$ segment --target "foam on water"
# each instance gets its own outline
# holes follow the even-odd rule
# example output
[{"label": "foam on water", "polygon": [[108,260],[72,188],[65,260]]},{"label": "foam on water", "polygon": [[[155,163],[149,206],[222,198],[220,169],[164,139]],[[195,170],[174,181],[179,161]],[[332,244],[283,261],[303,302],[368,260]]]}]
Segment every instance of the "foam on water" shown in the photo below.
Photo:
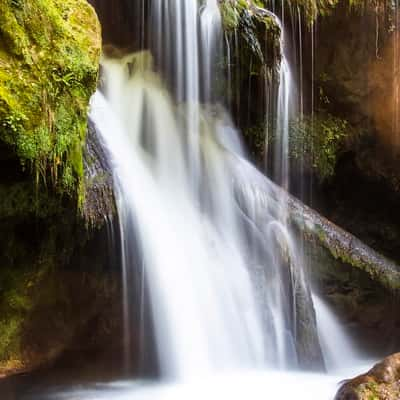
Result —
[{"label": "foam on water", "polygon": [[[99,384],[87,389],[78,388],[67,392],[53,392],[50,399],[61,400],[188,400],[219,400],[223,399],[238,400],[246,399],[251,400],[266,400],[285,399],[308,400],[332,400],[339,387],[341,381],[346,378],[342,373],[350,373],[347,371],[331,375],[269,371],[251,372],[242,371],[239,375],[231,374],[212,376],[207,379],[195,380],[190,382],[170,384],[153,384],[146,382],[138,382],[122,381],[109,384]],[[361,373],[367,367],[361,366],[352,370],[353,374]]]}]

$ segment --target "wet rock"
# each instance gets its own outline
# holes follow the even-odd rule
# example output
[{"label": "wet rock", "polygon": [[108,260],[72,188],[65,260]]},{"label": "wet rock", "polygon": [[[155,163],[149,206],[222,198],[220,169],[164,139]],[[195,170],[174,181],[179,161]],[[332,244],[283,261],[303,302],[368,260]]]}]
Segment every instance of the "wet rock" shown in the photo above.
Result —
[{"label": "wet rock", "polygon": [[265,142],[267,130],[266,119],[266,110],[273,110],[273,98],[279,79],[279,67],[281,59],[281,28],[278,20],[271,12],[256,6],[253,1],[240,2],[228,0],[221,0],[220,5],[227,52],[225,56],[223,75],[230,78],[226,87],[222,88],[221,94],[225,96],[236,125],[244,132],[244,140],[257,163],[262,164],[265,153]]},{"label": "wet rock", "polygon": [[[98,357],[113,349],[116,359],[119,355],[118,333],[121,325],[119,305],[119,292],[116,276],[100,273],[93,273],[89,274],[82,271],[63,270],[52,272],[42,271],[42,276],[31,277],[35,282],[31,281],[31,289],[15,288],[21,292],[14,294],[15,298],[22,299],[30,306],[25,312],[14,309],[16,315],[10,316],[16,324],[21,324],[14,330],[14,324],[7,324],[3,320],[1,327],[10,331],[10,337],[6,338],[4,330],[1,335],[2,340],[8,340],[8,348],[2,349],[0,364],[0,379],[6,377],[27,372],[50,365],[68,353],[72,353],[81,360],[90,361],[90,357]],[[4,301],[1,308],[4,310]]]},{"label": "wet rock", "polygon": [[316,290],[322,292],[329,300],[330,304],[334,306],[347,323],[353,325],[355,329],[359,331],[361,337],[370,350],[389,351],[395,350],[399,344],[400,318],[398,311],[400,286],[400,266],[378,253],[360,240],[292,197],[289,201],[290,218],[299,234],[299,238],[304,241],[304,249],[308,262],[308,274]]},{"label": "wet rock", "polygon": [[376,365],[368,372],[364,374],[345,382],[336,395],[335,400],[400,400],[400,353],[397,353],[388,357],[384,360]]},{"label": "wet rock", "polygon": [[110,1],[108,0],[89,0],[95,9],[101,22],[102,30],[103,43],[109,45],[114,45],[120,48],[129,48],[130,52],[141,50],[146,40],[143,36],[145,21],[142,17],[148,18],[148,5],[141,1],[119,0]]},{"label": "wet rock", "polygon": [[293,197],[288,197],[290,217],[295,226],[301,231],[308,244],[312,244],[323,248],[329,252],[331,257],[339,263],[346,264],[365,272],[374,280],[378,282],[390,292],[395,293],[400,290],[400,267],[390,260],[382,256],[354,236],[345,231],[322,216]]},{"label": "wet rock", "polygon": [[[396,192],[400,189],[399,163],[400,155],[400,122],[398,110],[399,102],[398,95],[400,86],[398,57],[399,49],[398,13],[391,3],[383,2],[362,2],[359,7],[349,7],[348,2],[340,2],[332,12],[319,18],[314,63],[316,68],[312,77],[309,68],[305,69],[306,79],[315,83],[316,108],[326,110],[348,121],[354,129],[347,136],[347,150],[355,153],[358,166],[365,176],[382,179],[390,184]],[[312,44],[306,36],[304,40],[305,54],[304,59],[311,57]]]},{"label": "wet rock", "polygon": [[113,181],[112,174],[106,153],[96,132],[96,128],[93,122],[89,119],[84,158],[85,194],[85,200],[83,206],[83,215],[87,223],[92,226],[102,226],[107,218],[111,220],[116,211],[113,190]]},{"label": "wet rock", "polygon": [[[307,274],[315,290],[321,292],[348,323],[356,326],[371,351],[371,342],[376,350],[394,351],[399,346],[400,328],[400,317],[398,312],[400,284],[400,266],[378,253],[348,232],[328,220],[318,213],[270,182],[270,186],[259,186],[255,183],[249,182],[241,182],[236,189],[240,197],[240,191],[244,188],[255,191],[259,200],[272,210],[278,208],[282,201],[288,203],[288,216],[298,243],[303,243],[303,249],[307,267]],[[261,222],[263,212],[259,210],[259,218]],[[308,321],[303,315],[302,320]],[[306,325],[313,326],[306,321]]]}]

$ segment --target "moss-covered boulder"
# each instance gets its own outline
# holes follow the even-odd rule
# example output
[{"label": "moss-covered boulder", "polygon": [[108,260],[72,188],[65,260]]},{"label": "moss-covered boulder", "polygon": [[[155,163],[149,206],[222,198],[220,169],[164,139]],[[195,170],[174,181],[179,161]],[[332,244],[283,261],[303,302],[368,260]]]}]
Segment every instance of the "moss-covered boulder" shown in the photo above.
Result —
[{"label": "moss-covered boulder", "polygon": [[340,389],[334,400],[398,400],[400,397],[400,353],[397,353],[390,356],[381,362],[377,364],[368,372],[346,382]]},{"label": "moss-covered boulder", "polygon": [[37,183],[51,184],[61,191],[73,195],[77,194],[82,184],[83,170],[83,146],[86,130],[88,102],[97,85],[101,42],[100,33],[100,26],[93,8],[84,0],[0,0],[0,143],[6,148],[1,152],[9,157],[11,151],[23,165],[33,170]]},{"label": "moss-covered boulder", "polygon": [[271,115],[274,107],[272,99],[277,89],[279,81],[279,69],[281,58],[281,43],[282,35],[280,23],[273,13],[264,8],[266,2],[251,0],[223,0],[219,2],[221,13],[226,46],[223,75],[228,77],[227,84],[222,91],[227,97],[227,102],[236,124],[244,133],[244,139],[254,159],[261,164],[265,154],[265,141],[270,121],[266,121],[266,116]]},{"label": "moss-covered boulder", "polygon": [[[96,214],[84,201],[85,196],[90,197],[94,178],[93,173],[99,170],[93,145],[85,144],[89,100],[97,85],[101,44],[100,26],[93,8],[84,0],[0,0],[0,274],[0,376],[36,367],[53,359],[66,349],[84,329],[84,325],[95,316],[97,302],[110,303],[106,299],[111,289],[105,289],[104,261],[92,259],[95,270],[88,275],[89,266],[78,263],[73,255],[81,254],[89,241],[88,230],[80,212],[92,223]],[[74,287],[85,287],[93,295],[85,297],[71,295]],[[80,317],[73,314],[79,303]]]},{"label": "moss-covered boulder", "polygon": [[120,352],[121,344],[118,335],[121,331],[120,292],[116,275],[95,268],[90,271],[61,268],[53,268],[53,263],[48,263],[39,268],[30,266],[13,270],[3,271],[0,275],[0,284],[5,290],[0,303],[0,378],[29,371],[46,366],[69,353],[74,353],[80,360],[91,361],[91,357],[121,359]]}]

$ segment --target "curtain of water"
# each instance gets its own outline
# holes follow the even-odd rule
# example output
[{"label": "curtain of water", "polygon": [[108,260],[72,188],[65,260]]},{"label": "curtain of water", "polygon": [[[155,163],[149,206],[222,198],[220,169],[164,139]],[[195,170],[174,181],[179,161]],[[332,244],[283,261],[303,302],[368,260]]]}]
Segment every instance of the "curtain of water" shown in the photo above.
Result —
[{"label": "curtain of water", "polygon": [[[221,44],[221,19],[216,0],[205,1],[200,8],[196,0],[153,0],[150,5],[150,50],[116,60],[104,58],[105,97],[98,92],[92,103],[92,115],[110,152],[115,178],[122,244],[126,361],[128,367],[134,352],[132,341],[137,329],[131,315],[138,305],[132,303],[132,288],[139,279],[139,287],[147,286],[152,320],[161,373],[183,380],[227,369],[254,368],[265,366],[284,367],[296,366],[302,357],[311,355],[318,363],[320,346],[315,338],[315,318],[310,295],[302,271],[302,262],[293,237],[286,225],[285,198],[271,183],[243,159],[237,134],[224,113],[218,112],[208,113],[200,106],[201,100],[212,101],[212,83],[215,78],[215,64]],[[282,62],[277,121],[279,168],[282,184],[288,176],[287,153],[292,83],[289,65],[285,57]],[[305,335],[299,328],[303,320],[310,322]],[[299,348],[310,349],[309,355],[299,354]],[[143,313],[148,309],[138,306]]]},{"label": "curtain of water", "polygon": [[[200,209],[193,201],[184,147],[186,133],[180,130],[174,116],[173,106],[168,97],[156,84],[156,78],[138,76],[126,81],[119,95],[128,99],[126,114],[111,106],[114,112],[108,112],[109,108],[101,97],[95,98],[93,108],[98,111],[93,116],[103,132],[114,161],[117,182],[120,188],[118,205],[122,223],[122,235],[128,248],[133,240],[126,235],[134,229],[139,234],[150,294],[161,366],[163,373],[181,378],[197,377],[205,373],[218,369],[261,365],[264,353],[261,330],[258,319],[250,282],[240,246],[241,239],[237,220],[235,216],[235,204],[230,195],[229,165],[221,156],[221,151],[213,136],[213,132],[204,127],[201,154],[205,161],[202,167],[203,190],[202,195],[203,201]],[[137,119],[145,109],[148,117],[146,121],[136,124]],[[152,136],[143,147],[143,135]],[[125,253],[126,265],[130,268],[130,260]],[[120,73],[127,72],[122,63]],[[113,75],[108,79],[112,86]]]}]

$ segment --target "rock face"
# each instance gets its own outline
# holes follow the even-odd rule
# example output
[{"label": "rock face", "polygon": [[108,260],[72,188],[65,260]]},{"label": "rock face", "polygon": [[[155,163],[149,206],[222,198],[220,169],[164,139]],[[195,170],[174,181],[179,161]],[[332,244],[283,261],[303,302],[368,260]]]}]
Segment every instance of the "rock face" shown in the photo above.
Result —
[{"label": "rock face", "polygon": [[[396,192],[400,187],[399,163],[400,151],[400,132],[399,93],[400,89],[399,72],[400,65],[398,55],[400,50],[398,26],[398,10],[389,2],[380,1],[368,2],[356,7],[349,7],[347,2],[341,1],[330,13],[319,18],[315,52],[315,66],[314,77],[309,69],[305,67],[306,81],[315,81],[315,107],[317,111],[322,110],[329,112],[349,122],[349,133],[343,150],[354,152],[356,156],[356,163],[364,175],[382,179],[389,183]],[[312,45],[306,35],[304,60],[311,59]]]},{"label": "rock face", "polygon": [[220,0],[220,7],[224,32],[227,43],[227,53],[225,57],[223,75],[229,78],[221,92],[223,96],[227,95],[227,102],[235,123],[244,133],[244,140],[255,161],[261,166],[264,162],[266,145],[265,144],[268,128],[272,127],[274,122],[268,117],[274,115],[274,98],[277,94],[279,79],[279,67],[281,59],[281,28],[279,22],[271,12],[256,6],[254,1],[242,1]]},{"label": "rock face", "polygon": [[[343,0],[333,11],[329,16],[321,17],[318,23],[318,41],[316,51],[316,68],[315,77],[317,85],[330,102],[325,107],[331,107],[345,115],[352,124],[362,130],[369,131],[376,136],[378,143],[383,146],[388,146],[397,151],[394,147],[400,145],[399,116],[397,111],[398,103],[399,82],[398,78],[399,70],[398,53],[399,49],[398,32],[396,24],[397,12],[389,2],[366,2],[361,9],[350,8]],[[318,100],[322,106],[324,98]]]},{"label": "rock face", "polygon": [[400,399],[400,352],[387,358],[380,363],[376,364],[370,371],[363,375],[361,375],[344,383],[337,394],[334,400],[396,400]]},{"label": "rock face", "polygon": [[[320,293],[336,309],[343,320],[359,330],[359,336],[370,351],[391,352],[400,347],[400,316],[398,312],[399,306],[400,278],[400,266],[382,256],[355,237],[331,222],[295,198],[289,195],[280,188],[274,185],[267,190],[256,182],[239,182],[235,188],[240,199],[241,189],[250,187],[256,194],[260,204],[266,204],[273,209],[286,197],[288,216],[298,243],[303,243],[303,250],[307,268],[306,272],[315,292]],[[306,326],[313,326],[306,318]],[[306,337],[311,338],[305,329]],[[298,304],[305,304],[308,309],[307,302]],[[296,312],[301,315],[301,309]],[[261,215],[258,220],[263,221]],[[242,210],[247,215],[248,211]]]},{"label": "rock face", "polygon": [[[88,322],[107,327],[107,317],[102,318],[98,311],[112,306],[112,299],[119,294],[117,282],[107,271],[107,256],[100,245],[91,256],[91,262],[83,263],[93,242],[89,238],[86,222],[79,212],[84,209],[87,219],[96,224],[105,208],[100,204],[84,201],[85,194],[91,200],[93,191],[101,191],[101,184],[96,181],[95,172],[100,172],[99,150],[92,141],[85,147],[89,98],[96,89],[101,45],[100,25],[92,7],[85,0],[0,0],[0,275],[0,375],[6,375],[37,367],[50,361],[81,340],[86,344],[96,339],[85,334]],[[85,158],[86,178],[84,171],[84,152]]]},{"label": "rock face", "polygon": [[112,45],[119,48],[123,48],[130,52],[142,50],[142,48],[147,39],[142,36],[145,28],[145,22],[148,14],[149,2],[134,1],[126,0],[116,0],[112,1],[106,0],[88,0],[95,8],[101,22],[102,28],[103,43],[107,45]]},{"label": "rock face", "polygon": [[400,346],[399,338],[400,330],[400,316],[398,312],[399,303],[398,296],[400,292],[400,266],[378,253],[354,236],[326,219],[294,198],[289,198],[289,211],[292,222],[305,244],[304,249],[307,260],[309,277],[316,291],[320,291],[338,311],[345,321],[357,328],[364,343],[371,350],[392,352]]},{"label": "rock face", "polygon": [[85,195],[85,200],[83,206],[83,215],[86,222],[93,227],[103,225],[106,218],[112,219],[116,212],[114,200],[112,171],[108,162],[108,158],[96,132],[96,127],[90,119],[88,125],[88,130],[84,155]]},{"label": "rock face", "polygon": [[[398,12],[391,1],[345,1],[317,2],[327,6],[313,12],[317,19],[313,36],[307,22],[293,28],[286,24],[290,34],[297,38],[292,61],[293,72],[296,76],[295,60],[302,60],[302,80],[296,79],[303,87],[305,117],[293,124],[291,133],[292,191],[303,199],[309,196],[307,186],[295,171],[304,168],[307,181],[312,181],[313,199],[305,199],[330,220],[352,233],[377,251],[400,263],[400,252],[398,242],[400,235],[400,221],[398,212],[400,179],[399,85],[399,39]],[[309,124],[312,105],[313,109],[312,124]],[[294,3],[307,5],[308,1],[298,1]],[[296,16],[296,8],[287,11]],[[302,31],[301,39],[296,31]],[[297,49],[302,42],[302,50]]]},{"label": "rock face", "polygon": [[[117,277],[102,270],[100,260],[93,261],[98,267],[89,272],[72,268],[60,268],[53,271],[40,270],[25,271],[25,274],[14,275],[19,282],[5,293],[6,300],[1,295],[2,320],[0,324],[2,331],[0,335],[0,378],[33,370],[56,362],[58,358],[65,357],[70,353],[74,353],[76,358],[88,364],[93,356],[101,360],[102,356],[116,360],[121,359],[120,353],[121,345],[120,340],[121,324],[119,288]],[[0,279],[4,283],[4,271]]]},{"label": "rock face", "polygon": [[41,183],[55,187],[59,192],[80,198],[83,176],[83,145],[85,137],[88,102],[97,85],[101,44],[100,26],[93,8],[84,0],[69,0],[11,1],[1,0],[0,5],[0,134],[1,153],[0,159],[13,157],[21,162],[25,167],[33,170],[37,184]]}]

